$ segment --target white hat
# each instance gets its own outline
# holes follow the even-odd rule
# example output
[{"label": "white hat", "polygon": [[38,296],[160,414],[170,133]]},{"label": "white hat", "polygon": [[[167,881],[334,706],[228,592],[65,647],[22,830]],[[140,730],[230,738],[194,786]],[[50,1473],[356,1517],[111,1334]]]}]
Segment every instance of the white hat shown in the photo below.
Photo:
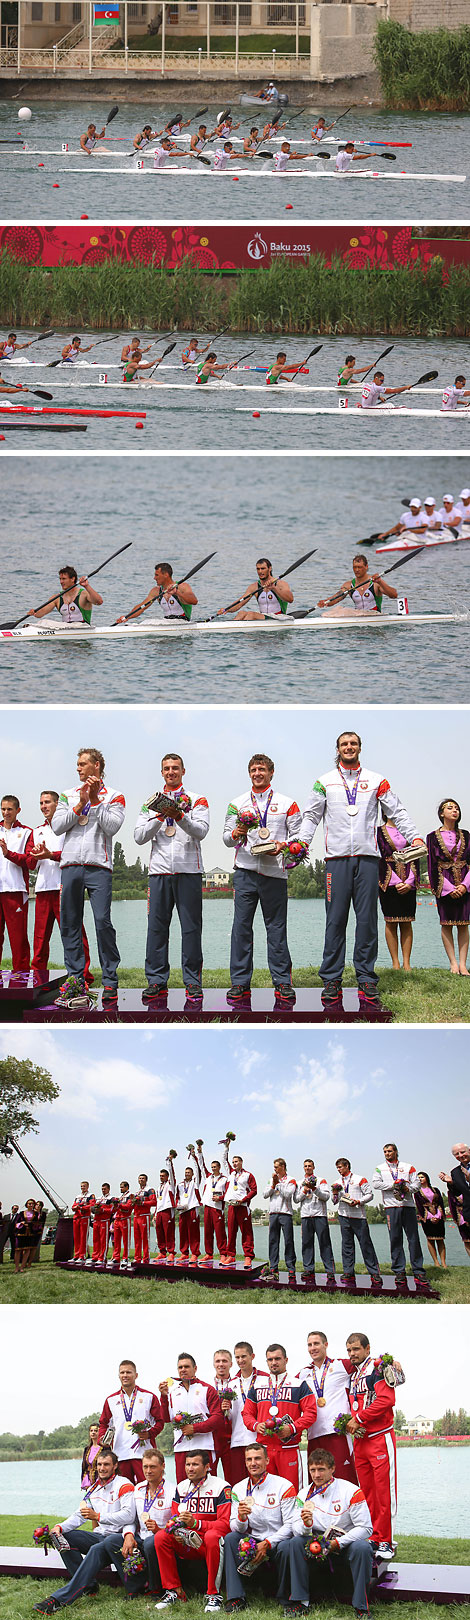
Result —
[{"label": "white hat", "polygon": [[460,493],[460,498],[465,500],[470,499],[470,489],[466,488],[464,488]]},{"label": "white hat", "polygon": [[412,499],[411,500],[409,504],[412,509],[414,507],[418,509],[421,507],[421,503],[420,498],[416,497]]},{"label": "white hat", "polygon": [[450,494],[444,494],[443,499],[443,503],[450,502],[453,504],[453,496]]},{"label": "white hat", "polygon": [[425,506],[428,506],[435,505],[435,501],[433,497],[427,497],[424,503]]}]

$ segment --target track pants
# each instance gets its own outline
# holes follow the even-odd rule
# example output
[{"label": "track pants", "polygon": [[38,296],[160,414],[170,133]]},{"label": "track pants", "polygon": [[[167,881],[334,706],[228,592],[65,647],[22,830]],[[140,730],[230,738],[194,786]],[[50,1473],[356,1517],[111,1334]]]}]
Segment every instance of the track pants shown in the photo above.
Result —
[{"label": "track pants", "polygon": [[136,1263],[140,1263],[141,1259],[147,1265],[149,1262],[149,1245],[150,1215],[142,1212],[136,1212],[134,1215],[134,1255]]},{"label": "track pants", "polygon": [[[334,1584],[334,1572],[336,1565],[348,1563],[353,1583],[352,1605],[354,1609],[368,1611],[367,1591],[372,1569],[372,1553],[369,1541],[365,1538],[347,1544],[340,1552],[331,1554],[331,1564],[332,1580]],[[287,1543],[289,1554],[291,1583],[290,1588],[291,1601],[310,1603],[310,1588],[315,1602],[315,1577],[316,1565],[314,1560],[306,1560],[304,1550],[305,1542],[314,1538],[314,1531],[309,1536],[295,1535]],[[324,1565],[322,1560],[319,1567],[323,1570]]]},{"label": "track pants", "polygon": [[342,1257],[342,1262],[345,1273],[351,1275],[355,1272],[355,1239],[358,1244],[370,1276],[380,1277],[380,1267],[369,1229],[367,1219],[344,1216],[339,1215],[339,1221],[341,1233]]},{"label": "track pants", "polygon": [[74,1258],[82,1260],[86,1258],[87,1245],[90,1222],[90,1217],[89,1213],[84,1214],[78,1211],[73,1216]]},{"label": "track pants", "polygon": [[[48,965],[50,941],[55,920],[60,925],[60,889],[40,891],[36,895],[32,967],[46,969]],[[82,935],[85,959],[85,978],[89,978],[90,968],[90,957],[88,939],[83,925]]]},{"label": "track pants", "polygon": [[345,964],[346,942],[346,930],[351,904],[356,915],[356,924],[353,962],[359,987],[367,983],[376,985],[378,981],[375,969],[378,947],[378,860],[373,856],[334,858],[326,861],[325,881],[326,924],[323,957],[319,972],[323,981],[341,980]]},{"label": "track pants", "polygon": [[100,866],[70,865],[62,868],[62,881],[60,915],[60,925],[65,963],[68,973],[85,979],[85,952],[83,942],[83,917],[85,898],[87,891],[91,904],[95,926],[98,952],[104,983],[117,989],[117,971],[120,960],[115,931],[111,919],[112,872]]},{"label": "track pants", "polygon": [[224,1546],[223,1531],[214,1524],[213,1528],[198,1532],[202,1538],[202,1546],[198,1549],[187,1547],[176,1539],[174,1535],[166,1530],[158,1530],[155,1535],[155,1546],[163,1589],[173,1591],[180,1587],[181,1581],[177,1560],[192,1561],[205,1560],[207,1567],[207,1595],[217,1595],[220,1589],[224,1558]]},{"label": "track pants", "polygon": [[279,1264],[280,1238],[282,1232],[284,1239],[285,1259],[288,1272],[295,1272],[296,1266],[296,1258],[292,1215],[286,1213],[274,1212],[269,1215],[269,1263],[272,1270],[277,1271]]},{"label": "track pants", "polygon": [[302,1480],[302,1468],[298,1446],[283,1445],[277,1436],[273,1438],[268,1435],[260,1435],[260,1439],[267,1448],[268,1454],[268,1472],[287,1479],[297,1491],[300,1487]]},{"label": "track pants", "polygon": [[396,1449],[394,1432],[391,1431],[385,1434],[354,1441],[354,1458],[359,1484],[366,1498],[372,1520],[373,1528],[372,1539],[377,1542],[384,1541],[390,1542],[392,1538],[393,1524],[397,1509],[396,1492]]},{"label": "track pants", "polygon": [[174,1258],[175,1248],[175,1217],[173,1209],[168,1209],[156,1213],[155,1221],[158,1250],[160,1255],[168,1253],[170,1258]]},{"label": "track pants", "polygon": [[330,1451],[335,1461],[335,1476],[346,1480],[350,1483],[357,1484],[357,1477],[353,1450],[350,1450],[347,1435],[334,1434],[323,1434],[308,1440],[308,1457],[309,1463],[312,1454],[318,1449]]},{"label": "track pants", "polygon": [[154,1535],[147,1533],[139,1534],[133,1533],[139,1549],[145,1558],[146,1569],[132,1577],[128,1578],[124,1581],[124,1575],[122,1567],[122,1550],[114,1552],[112,1562],[125,1589],[126,1595],[131,1596],[144,1590],[147,1580],[150,1594],[156,1595],[161,1593],[161,1585],[159,1569],[154,1544]]},{"label": "track pants", "polygon": [[128,1458],[126,1459],[119,1459],[118,1473],[134,1484],[141,1483],[144,1478],[143,1468],[141,1459],[137,1458]]},{"label": "track pants", "polygon": [[406,1260],[403,1239],[403,1233],[407,1236],[410,1260],[414,1275],[426,1276],[420,1242],[418,1223],[416,1213],[411,1207],[406,1206],[402,1208],[390,1207],[386,1209],[386,1216],[390,1242],[392,1271],[396,1274],[405,1273],[406,1267]]},{"label": "track pants", "polygon": [[6,926],[12,954],[12,971],[17,972],[28,972],[30,965],[30,950],[28,938],[28,903],[27,896],[20,891],[2,891],[0,895],[0,962],[2,958],[5,927]]},{"label": "track pants", "polygon": [[234,915],[231,938],[230,970],[231,982],[234,987],[246,988],[250,986],[253,970],[253,921],[259,901],[267,933],[267,947],[268,965],[275,986],[291,984],[292,966],[287,939],[287,882],[283,879],[265,876],[239,867],[234,874]]},{"label": "track pants", "polygon": [[67,1530],[66,1538],[69,1542],[69,1550],[61,1551],[60,1556],[71,1578],[65,1587],[59,1589],[51,1595],[58,1606],[66,1606],[84,1595],[89,1587],[94,1584],[101,1570],[112,1563],[114,1554],[122,1546],[122,1532],[116,1532],[106,1536],[100,1536],[81,1529]]},{"label": "track pants", "polygon": [[179,1237],[181,1257],[188,1258],[190,1249],[193,1257],[198,1257],[200,1253],[200,1231],[199,1210],[192,1209],[188,1210],[181,1210],[179,1214]]},{"label": "track pants", "polygon": [[327,1216],[306,1216],[301,1219],[302,1258],[305,1272],[315,1272],[315,1236],[317,1237],[321,1258],[326,1272],[331,1275],[335,1273],[335,1263],[329,1230],[329,1226]]},{"label": "track pants", "polygon": [[129,1253],[131,1230],[131,1217],[127,1215],[119,1215],[119,1213],[115,1215],[114,1226],[113,1249],[112,1257],[113,1263],[119,1263],[121,1256],[121,1241],[123,1252],[123,1260],[127,1261],[129,1257]]},{"label": "track pants", "polygon": [[[227,1597],[229,1601],[235,1598],[245,1598],[246,1594],[243,1578],[239,1573],[237,1567],[239,1560],[239,1540],[247,1534],[247,1527],[243,1526],[231,1532],[226,1536],[224,1545],[225,1555],[225,1576]],[[275,1601],[281,1601],[287,1590],[289,1578],[289,1552],[290,1540],[286,1539],[272,1546],[269,1555],[269,1563],[275,1565],[278,1579]]]},{"label": "track pants", "polygon": [[245,1203],[229,1204],[227,1215],[227,1256],[234,1261],[236,1256],[237,1232],[240,1231],[242,1247],[245,1258],[255,1259],[254,1240],[251,1211]]},{"label": "track pants", "polygon": [[169,931],[173,911],[176,906],[181,928],[181,954],[183,982],[188,989],[200,991],[202,982],[202,873],[179,873],[175,874],[154,874],[149,877],[148,900],[148,920],[145,971],[148,982],[163,988],[167,985],[170,971],[169,952]]},{"label": "track pants", "polygon": [[205,1255],[212,1257],[214,1250],[214,1236],[220,1254],[225,1256],[227,1249],[227,1242],[224,1218],[222,1211],[208,1206],[204,1206],[204,1235]]},{"label": "track pants", "polygon": [[[245,1446],[231,1447],[228,1462],[228,1471],[225,1477],[232,1486],[235,1486],[246,1478],[247,1474],[245,1452]],[[250,1444],[247,1438],[246,1445]]]},{"label": "track pants", "polygon": [[106,1259],[109,1242],[109,1231],[111,1219],[111,1214],[106,1218],[94,1217],[93,1228],[93,1245],[92,1258],[95,1263],[103,1263]]}]

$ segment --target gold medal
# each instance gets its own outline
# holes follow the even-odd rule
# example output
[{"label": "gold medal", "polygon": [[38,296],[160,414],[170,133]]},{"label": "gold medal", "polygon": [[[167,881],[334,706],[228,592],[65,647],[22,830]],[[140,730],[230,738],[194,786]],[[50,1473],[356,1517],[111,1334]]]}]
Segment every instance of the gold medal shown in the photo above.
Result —
[{"label": "gold medal", "polygon": [[132,1425],[131,1421],[127,1420],[124,1426],[127,1431],[133,1430],[132,1429]]},{"label": "gold medal", "polygon": [[324,1397],[323,1396],[319,1396],[317,1402],[317,1406],[322,1408],[326,1406],[326,1401]]}]

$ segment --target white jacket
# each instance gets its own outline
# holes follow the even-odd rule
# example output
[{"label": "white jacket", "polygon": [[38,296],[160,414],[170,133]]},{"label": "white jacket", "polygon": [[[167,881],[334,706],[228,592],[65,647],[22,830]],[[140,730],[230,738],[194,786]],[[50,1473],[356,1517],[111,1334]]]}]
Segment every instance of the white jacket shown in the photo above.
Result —
[{"label": "white jacket", "polygon": [[[242,1529],[242,1535],[253,1536],[259,1541],[268,1539],[272,1546],[292,1536],[295,1507],[295,1489],[285,1478],[267,1473],[257,1485],[253,1486],[249,1476],[232,1490],[232,1508],[230,1522],[230,1530]],[[250,1515],[248,1521],[241,1522],[238,1515],[239,1502],[247,1500],[249,1487]]]},{"label": "white jacket", "polygon": [[417,836],[417,829],[386,778],[361,765],[359,773],[341,767],[343,776],[350,791],[354,788],[359,774],[356,804],[358,814],[350,816],[344,781],[336,768],[317,778],[302,818],[299,837],[310,844],[320,820],[324,821],[325,854],[327,859],[366,855],[371,855],[379,859],[377,832],[381,806],[408,842]]},{"label": "white jacket", "polygon": [[[128,1517],[124,1530],[124,1534],[130,1532],[135,1535],[140,1533],[144,1536],[155,1533],[148,1531],[143,1519],[148,1517],[154,1520],[160,1529],[165,1527],[171,1515],[175,1489],[174,1484],[163,1477],[154,1500],[152,1501],[152,1488],[144,1481],[139,1483],[134,1487],[132,1499],[128,1496],[127,1501],[129,1509]],[[146,1509],[145,1502],[147,1492],[150,1504]]]},{"label": "white jacket", "polygon": [[[276,877],[287,881],[288,872],[284,870],[284,859],[283,854],[275,855],[252,854],[252,845],[257,843],[259,830],[255,828],[247,834],[247,843],[237,846],[232,839],[237,822],[237,814],[238,810],[255,811],[250,789],[230,802],[226,813],[223,836],[224,844],[235,852],[235,869],[245,869],[270,877]],[[301,820],[300,810],[294,800],[274,790],[267,812],[266,825],[273,840],[285,842],[298,838]],[[263,816],[270,789],[265,792],[252,795]]]},{"label": "white jacket", "polygon": [[[129,1497],[133,1495],[133,1488],[130,1481],[117,1473],[114,1478],[104,1484],[98,1482],[92,1490],[86,1492],[86,1501],[99,1516],[99,1524],[94,1527],[94,1533],[104,1537],[114,1532],[123,1531],[129,1518]],[[86,1530],[90,1527],[91,1521],[86,1518],[77,1510],[61,1523],[61,1529],[66,1537],[67,1531],[81,1527]]]},{"label": "white jacket", "polygon": [[60,858],[64,842],[64,834],[60,837],[54,833],[50,824],[46,821],[33,829],[33,838],[35,847],[42,844],[57,858],[43,859],[37,863],[37,874],[35,890],[36,894],[43,892],[59,891],[61,886],[60,869]]},{"label": "white jacket", "polygon": [[80,790],[79,785],[62,793],[51,823],[53,832],[65,835],[61,859],[61,867],[72,865],[99,866],[112,871],[112,840],[122,825],[125,815],[125,799],[122,794],[107,787],[102,783],[100,787],[100,803],[96,806],[91,806],[85,820],[81,823]]},{"label": "white jacket", "polygon": [[[151,841],[149,875],[190,872],[202,872],[203,866],[200,846],[209,831],[210,819],[208,803],[204,796],[188,794],[191,799],[191,808],[175,825],[175,835],[169,838],[166,832],[167,820],[143,809],[139,813],[134,832],[135,842],[140,846]],[[170,797],[177,799],[176,795],[169,793]]]},{"label": "white jacket", "polygon": [[[26,903],[28,896],[28,885],[25,879],[25,868],[17,861],[12,861],[0,851],[0,892],[17,892],[22,898],[22,903]],[[15,822],[9,830],[0,822],[0,835],[4,840],[8,849],[17,856],[22,857],[31,836],[31,828]]]},{"label": "white jacket", "polygon": [[296,1190],[297,1184],[294,1178],[290,1178],[287,1175],[278,1181],[273,1189],[271,1181],[266,1188],[263,1195],[269,1202],[270,1209],[270,1213],[280,1213],[292,1215],[292,1201]]},{"label": "white jacket", "polygon": [[293,1195],[293,1203],[301,1206],[301,1216],[302,1220],[309,1217],[326,1216],[327,1212],[327,1203],[330,1196],[330,1188],[325,1179],[317,1180],[314,1187],[309,1191],[304,1191],[304,1184],[302,1180],[298,1184]]},{"label": "white jacket", "polygon": [[[342,1191],[338,1193],[332,1192],[333,1204],[337,1207],[339,1218],[356,1219],[367,1219],[365,1205],[373,1200],[373,1191],[371,1185],[365,1177],[361,1177],[355,1173],[351,1172],[343,1178],[338,1175],[338,1181],[341,1182]],[[343,1192],[345,1192],[358,1201],[359,1207],[354,1207],[345,1202]]]},{"label": "white jacket", "polygon": [[[415,1207],[413,1193],[419,1190],[420,1185],[417,1171],[412,1164],[400,1160],[397,1165],[393,1167],[395,1173],[393,1176],[391,1166],[386,1162],[379,1165],[372,1176],[372,1187],[381,1192],[383,1204],[385,1208]],[[409,1185],[409,1190],[403,1198],[398,1196],[395,1191],[395,1183],[396,1179],[406,1181]]]},{"label": "white jacket", "polygon": [[[299,1491],[299,1497],[312,1512],[313,1523],[310,1535],[314,1531],[325,1534],[332,1531],[342,1547],[358,1540],[368,1540],[372,1531],[372,1521],[364,1494],[359,1487],[343,1479],[334,1477],[325,1490],[317,1491],[307,1502],[308,1491]],[[294,1513],[293,1532],[296,1536],[309,1534],[301,1518],[301,1510],[296,1504]]]}]

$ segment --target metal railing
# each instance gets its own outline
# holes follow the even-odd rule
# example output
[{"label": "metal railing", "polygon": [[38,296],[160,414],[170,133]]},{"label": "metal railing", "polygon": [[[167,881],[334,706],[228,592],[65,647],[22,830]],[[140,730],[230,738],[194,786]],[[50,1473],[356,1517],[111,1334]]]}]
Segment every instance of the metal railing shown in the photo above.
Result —
[{"label": "metal railing", "polygon": [[72,29],[70,30],[57,41],[55,46],[56,52],[56,60],[58,61],[72,49],[84,37],[85,27],[83,20],[76,23]]},{"label": "metal railing", "polygon": [[[62,38],[45,46],[23,45],[25,25],[31,30],[29,0],[18,0],[18,25],[16,42],[0,49],[0,69],[15,69],[18,76],[43,71],[66,75],[70,67],[79,72],[154,72],[162,76],[166,70],[199,76],[225,69],[237,77],[242,71],[274,77],[279,73],[289,78],[308,63],[310,47],[310,10],[304,0],[197,0],[196,4],[175,6],[172,0],[144,0],[139,7],[140,19],[135,19],[133,0],[123,0],[120,9],[120,26],[98,28],[93,25],[93,0],[83,0],[83,18]],[[141,48],[139,20],[143,28],[148,16],[147,33],[142,31]],[[154,43],[146,45],[148,35],[154,35]],[[277,44],[269,45],[274,33]]]}]

